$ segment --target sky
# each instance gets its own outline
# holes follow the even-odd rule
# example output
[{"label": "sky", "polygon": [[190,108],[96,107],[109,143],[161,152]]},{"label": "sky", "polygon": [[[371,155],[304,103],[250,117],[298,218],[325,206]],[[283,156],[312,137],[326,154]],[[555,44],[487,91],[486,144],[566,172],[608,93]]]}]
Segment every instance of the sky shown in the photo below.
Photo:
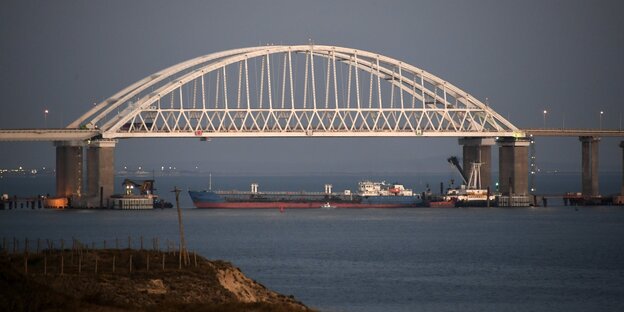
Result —
[{"label": "sky", "polygon": [[[164,68],[197,56],[234,48],[271,44],[304,44],[308,42],[367,50],[392,57],[426,70],[454,84],[489,105],[519,128],[542,127],[544,122],[543,110],[548,110],[546,125],[550,127],[598,128],[603,110],[602,128],[622,128],[623,102],[617,92],[624,86],[624,21],[621,17],[624,3],[620,1],[306,1],[287,0],[261,1],[5,1],[0,4],[0,128],[27,128],[64,127],[91,107],[128,85]],[[446,162],[448,155],[462,155],[457,139],[394,138],[358,139],[239,139],[201,141],[194,139],[136,139],[119,141],[116,150],[116,166],[155,168],[172,165],[181,168],[200,168],[205,171],[239,174],[335,172],[445,172],[451,170]],[[547,170],[580,171],[580,143],[577,138],[551,139],[539,138],[536,143],[538,165]],[[0,143],[0,168],[54,166],[54,147],[50,142],[35,143]],[[600,171],[621,171],[622,150],[618,147],[620,139],[603,139],[600,148]],[[494,147],[493,155],[496,162],[498,151]]]}]

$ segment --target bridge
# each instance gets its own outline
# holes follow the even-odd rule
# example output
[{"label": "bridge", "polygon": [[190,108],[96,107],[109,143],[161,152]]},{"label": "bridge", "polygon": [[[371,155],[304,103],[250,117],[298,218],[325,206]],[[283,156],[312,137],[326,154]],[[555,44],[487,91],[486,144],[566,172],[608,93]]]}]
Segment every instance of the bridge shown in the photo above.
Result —
[{"label": "bridge", "polygon": [[[0,130],[0,141],[54,140],[57,147],[57,195],[100,199],[100,203],[113,192],[114,147],[119,139],[140,138],[196,138],[203,139],[223,137],[457,137],[463,148],[464,168],[471,168],[470,162],[483,162],[481,169],[482,185],[491,185],[491,147],[498,141],[500,158],[500,190],[504,195],[528,195],[528,148],[532,136],[554,136],[563,135],[584,137],[583,163],[584,191],[588,194],[597,193],[597,156],[597,138],[603,136],[624,136],[623,131],[590,130],[519,129],[489,106],[449,82],[410,64],[372,52],[342,47],[310,44],[290,46],[264,46],[236,49],[204,55],[169,67],[136,82],[95,106],[63,129],[26,129]],[[87,155],[87,191],[82,190],[82,158],[85,147]],[[589,169],[585,172],[585,141]]]}]

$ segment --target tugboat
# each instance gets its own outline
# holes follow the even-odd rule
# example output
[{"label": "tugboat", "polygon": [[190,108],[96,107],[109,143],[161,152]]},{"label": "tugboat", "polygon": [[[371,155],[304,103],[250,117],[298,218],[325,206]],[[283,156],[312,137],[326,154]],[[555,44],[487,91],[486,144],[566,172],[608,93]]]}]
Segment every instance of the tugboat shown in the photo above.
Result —
[{"label": "tugboat", "polygon": [[328,202],[324,203],[326,204],[321,205],[321,207],[319,208],[330,209],[336,208],[336,206],[333,206]]}]

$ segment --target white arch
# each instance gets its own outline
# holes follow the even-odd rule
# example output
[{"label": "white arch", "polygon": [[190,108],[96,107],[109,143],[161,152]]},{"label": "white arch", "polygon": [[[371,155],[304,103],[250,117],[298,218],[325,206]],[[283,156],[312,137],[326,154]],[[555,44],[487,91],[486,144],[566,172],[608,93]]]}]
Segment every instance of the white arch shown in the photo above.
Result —
[{"label": "white arch", "polygon": [[[439,136],[522,136],[521,132],[512,124],[482,102],[450,83],[421,69],[389,57],[366,51],[333,46],[315,45],[300,45],[296,46],[271,46],[237,49],[210,54],[175,65],[143,79],[119,92],[109,99],[101,103],[69,126],[76,127],[83,123],[99,124],[104,137],[114,138],[133,137],[159,137],[164,136],[183,137],[196,136],[200,127],[191,128],[189,119],[184,113],[208,114],[205,108],[201,111],[181,108],[177,119],[184,117],[189,125],[184,126],[186,131],[180,131],[181,127],[156,131],[149,127],[142,117],[137,122],[137,116],[147,110],[163,96],[170,95],[178,89],[182,95],[182,87],[201,77],[203,86],[203,76],[221,70],[225,78],[225,67],[239,62],[241,70],[243,62],[247,71],[247,60],[260,58],[269,62],[269,55],[283,53],[285,66],[287,57],[290,63],[291,53],[305,53],[307,70],[308,54],[312,63],[314,55],[327,58],[327,69],[331,68],[330,62],[334,61],[334,85],[336,81],[336,63],[349,64],[349,76],[353,65],[357,77],[357,69],[370,74],[371,98],[373,79],[386,81],[400,92],[403,106],[403,92],[422,102],[422,108],[403,108],[397,111],[381,107],[381,90],[378,90],[379,100],[379,110],[375,112],[358,107],[359,111],[354,113],[349,109],[339,108],[336,103],[335,111],[328,112],[315,106],[313,111],[299,109],[294,118],[299,118],[299,127],[285,127],[280,126],[267,129],[266,122],[262,127],[256,123],[253,131],[240,131],[241,127],[234,125],[235,131],[221,131],[222,127],[207,129],[205,136],[286,136],[309,135],[311,119],[306,125],[301,123],[301,118],[314,119],[315,113],[319,121],[333,112],[333,119],[343,118],[341,129],[328,128],[323,124],[321,128],[316,126],[314,135],[327,136],[404,136],[416,135]],[[356,130],[343,119],[348,114],[375,119],[374,126]],[[399,127],[398,121],[392,125],[385,114],[393,112],[412,117],[418,112],[418,124]],[[277,119],[273,107],[267,112],[249,108],[245,111],[236,112],[264,114],[268,116],[260,115],[263,119],[272,118]],[[142,123],[142,131],[134,132],[130,129],[121,129],[129,124]],[[210,110],[211,114],[226,114],[234,121],[227,106],[222,111]],[[442,94],[425,87],[425,83],[444,89]],[[386,123],[378,127],[379,115],[386,119]],[[285,91],[286,79],[283,75],[282,98]],[[239,98],[243,73],[239,73]],[[293,74],[291,67],[290,80],[292,97]],[[116,108],[125,110],[117,115],[112,113]],[[330,84],[330,73],[328,69],[326,84]],[[131,102],[132,97],[141,97],[136,103]],[[434,105],[426,102],[427,97],[433,99]],[[422,118],[426,118],[425,127],[421,127]],[[447,97],[455,98],[455,103],[450,102]],[[444,109],[435,107],[442,102]],[[311,75],[313,88],[315,75]],[[250,79],[248,70],[245,79]],[[336,85],[333,93],[338,92]],[[306,71],[306,89],[308,76]],[[313,94],[315,103],[317,94]],[[420,84],[415,78],[420,77]],[[283,69],[286,75],[286,65]]]}]

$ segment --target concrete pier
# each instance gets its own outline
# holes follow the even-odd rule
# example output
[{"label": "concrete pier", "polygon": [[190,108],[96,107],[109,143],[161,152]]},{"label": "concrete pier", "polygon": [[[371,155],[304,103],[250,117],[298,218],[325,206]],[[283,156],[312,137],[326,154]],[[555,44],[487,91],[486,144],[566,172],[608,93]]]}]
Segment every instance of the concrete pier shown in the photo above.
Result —
[{"label": "concrete pier", "polygon": [[584,197],[599,196],[598,158],[599,144],[600,138],[594,137],[579,137],[582,147],[582,194]]},{"label": "concrete pier", "polygon": [[528,152],[530,140],[526,138],[520,138],[506,137],[498,139],[499,149],[499,190],[502,195],[509,196],[515,195],[528,196]]},{"label": "concrete pier", "polygon": [[83,180],[83,151],[82,142],[78,141],[55,141],[56,151],[56,195],[59,197],[65,197],[80,196],[83,192],[82,188]]},{"label": "concrete pier", "polygon": [[109,198],[114,192],[114,149],[116,144],[116,140],[96,140],[90,142],[87,146],[87,186],[89,201],[89,206],[108,207],[109,203]]},{"label": "concrete pier", "polygon": [[620,195],[624,196],[624,141],[622,141],[619,146],[622,148],[622,182]]},{"label": "concrete pier", "polygon": [[481,163],[480,171],[481,185],[482,188],[491,187],[491,150],[496,141],[492,138],[481,138],[477,137],[473,138],[466,137],[459,139],[459,144],[463,146],[463,165],[464,171],[467,177],[470,177],[472,172],[472,164],[476,162]]}]

